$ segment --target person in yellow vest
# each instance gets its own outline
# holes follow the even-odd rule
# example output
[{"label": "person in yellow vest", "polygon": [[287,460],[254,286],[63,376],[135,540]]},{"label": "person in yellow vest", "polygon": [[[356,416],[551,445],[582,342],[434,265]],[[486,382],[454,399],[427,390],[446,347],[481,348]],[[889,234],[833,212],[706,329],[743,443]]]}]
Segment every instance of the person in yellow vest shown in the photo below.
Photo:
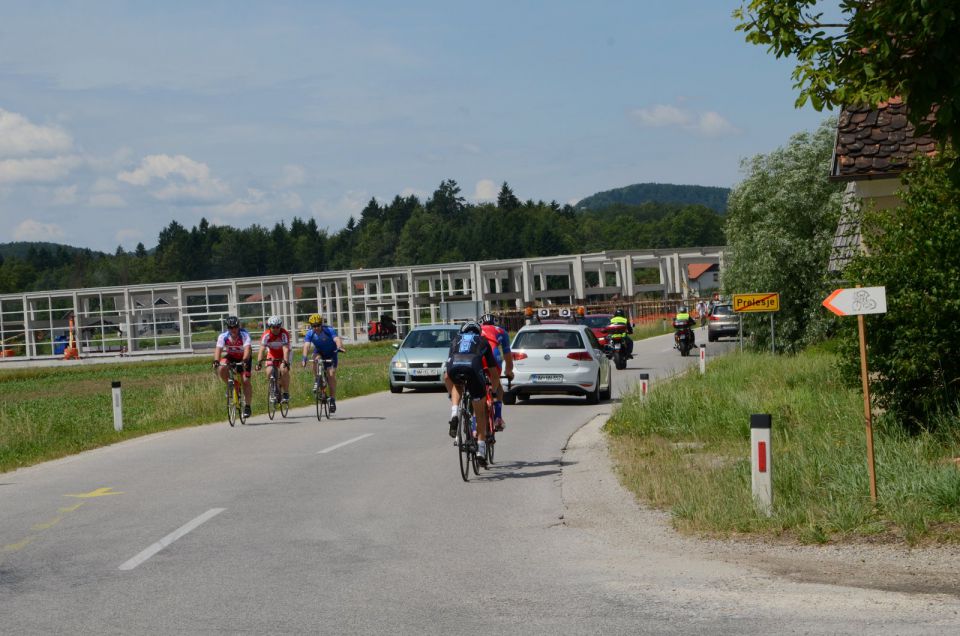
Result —
[{"label": "person in yellow vest", "polygon": [[693,341],[695,345],[695,333],[692,331],[696,324],[696,320],[691,317],[688,308],[684,305],[680,305],[678,308],[677,313],[674,319],[674,328],[680,328],[686,326],[691,328],[691,334],[693,334]]},{"label": "person in yellow vest", "polygon": [[609,336],[614,339],[622,339],[628,357],[632,358],[633,343],[630,337],[633,327],[622,308],[617,308],[613,316],[610,320],[609,326],[614,327],[621,327],[627,329],[625,334],[613,333]]}]

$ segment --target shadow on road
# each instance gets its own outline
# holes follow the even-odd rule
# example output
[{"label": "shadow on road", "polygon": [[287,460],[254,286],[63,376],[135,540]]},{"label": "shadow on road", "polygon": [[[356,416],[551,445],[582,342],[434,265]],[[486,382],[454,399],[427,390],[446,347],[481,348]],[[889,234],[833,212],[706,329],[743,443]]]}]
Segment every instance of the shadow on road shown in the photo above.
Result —
[{"label": "shadow on road", "polygon": [[571,465],[576,462],[567,462],[560,459],[536,462],[513,461],[501,463],[495,462],[477,479],[481,481],[490,480],[522,479],[543,477],[560,474],[563,467]]}]

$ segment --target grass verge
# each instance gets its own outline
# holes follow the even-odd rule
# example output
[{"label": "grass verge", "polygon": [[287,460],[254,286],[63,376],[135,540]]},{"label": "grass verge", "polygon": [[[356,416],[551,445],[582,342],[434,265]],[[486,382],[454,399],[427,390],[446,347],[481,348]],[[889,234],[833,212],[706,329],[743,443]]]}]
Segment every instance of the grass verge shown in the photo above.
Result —
[{"label": "grass verge", "polygon": [[[203,356],[164,361],[106,364],[64,368],[48,367],[0,371],[0,473],[155,432],[225,420],[224,385],[210,368],[211,357]],[[389,342],[351,346],[346,354],[341,354],[336,397],[342,399],[387,390],[387,365],[395,351]],[[311,368],[300,369],[298,352],[294,352],[295,363],[291,380],[291,407],[313,405]],[[111,383],[114,379],[122,382],[124,430],[114,432]],[[265,413],[266,381],[262,373],[253,372],[253,415]]]},{"label": "grass verge", "polygon": [[[836,371],[835,355],[824,350],[811,350],[793,357],[746,353],[713,360],[704,376],[695,371],[655,387],[644,403],[636,392],[628,395],[607,424],[613,455],[624,484],[646,503],[671,511],[678,530],[719,535],[746,533],[789,536],[810,544],[849,539],[917,543],[929,541],[956,542],[960,539],[960,470],[953,460],[960,452],[960,422],[940,428],[953,434],[906,437],[882,417],[878,418],[875,438],[878,504],[874,509],[869,498],[862,396],[858,390],[844,385]],[[753,412],[773,415],[773,474],[774,514],[769,518],[755,511],[751,494],[749,417]]]}]

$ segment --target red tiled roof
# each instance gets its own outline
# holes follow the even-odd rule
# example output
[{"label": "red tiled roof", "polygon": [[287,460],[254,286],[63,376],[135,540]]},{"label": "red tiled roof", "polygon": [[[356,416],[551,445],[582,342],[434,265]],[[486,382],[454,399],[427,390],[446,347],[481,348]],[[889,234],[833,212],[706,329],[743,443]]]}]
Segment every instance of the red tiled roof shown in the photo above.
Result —
[{"label": "red tiled roof", "polygon": [[[915,127],[907,120],[907,107],[901,98],[895,97],[875,107],[861,106],[849,106],[844,108],[838,120],[838,129],[831,175],[833,180],[847,180],[897,177],[907,167],[911,158],[920,153],[931,155],[936,153],[936,144],[932,137],[915,135]],[[932,113],[927,119],[934,118]]]},{"label": "red tiled roof", "polygon": [[688,279],[695,280],[708,271],[712,269],[718,269],[718,266],[714,263],[696,263],[692,264],[688,264],[687,269]]}]

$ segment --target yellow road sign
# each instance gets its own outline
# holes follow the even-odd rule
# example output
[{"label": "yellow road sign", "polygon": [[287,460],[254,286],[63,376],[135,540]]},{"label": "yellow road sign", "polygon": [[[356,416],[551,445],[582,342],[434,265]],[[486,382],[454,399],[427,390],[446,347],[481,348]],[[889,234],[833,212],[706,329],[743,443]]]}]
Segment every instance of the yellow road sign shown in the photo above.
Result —
[{"label": "yellow road sign", "polygon": [[734,294],[732,297],[733,310],[738,313],[749,312],[774,312],[779,311],[779,293],[753,293],[751,294]]}]

